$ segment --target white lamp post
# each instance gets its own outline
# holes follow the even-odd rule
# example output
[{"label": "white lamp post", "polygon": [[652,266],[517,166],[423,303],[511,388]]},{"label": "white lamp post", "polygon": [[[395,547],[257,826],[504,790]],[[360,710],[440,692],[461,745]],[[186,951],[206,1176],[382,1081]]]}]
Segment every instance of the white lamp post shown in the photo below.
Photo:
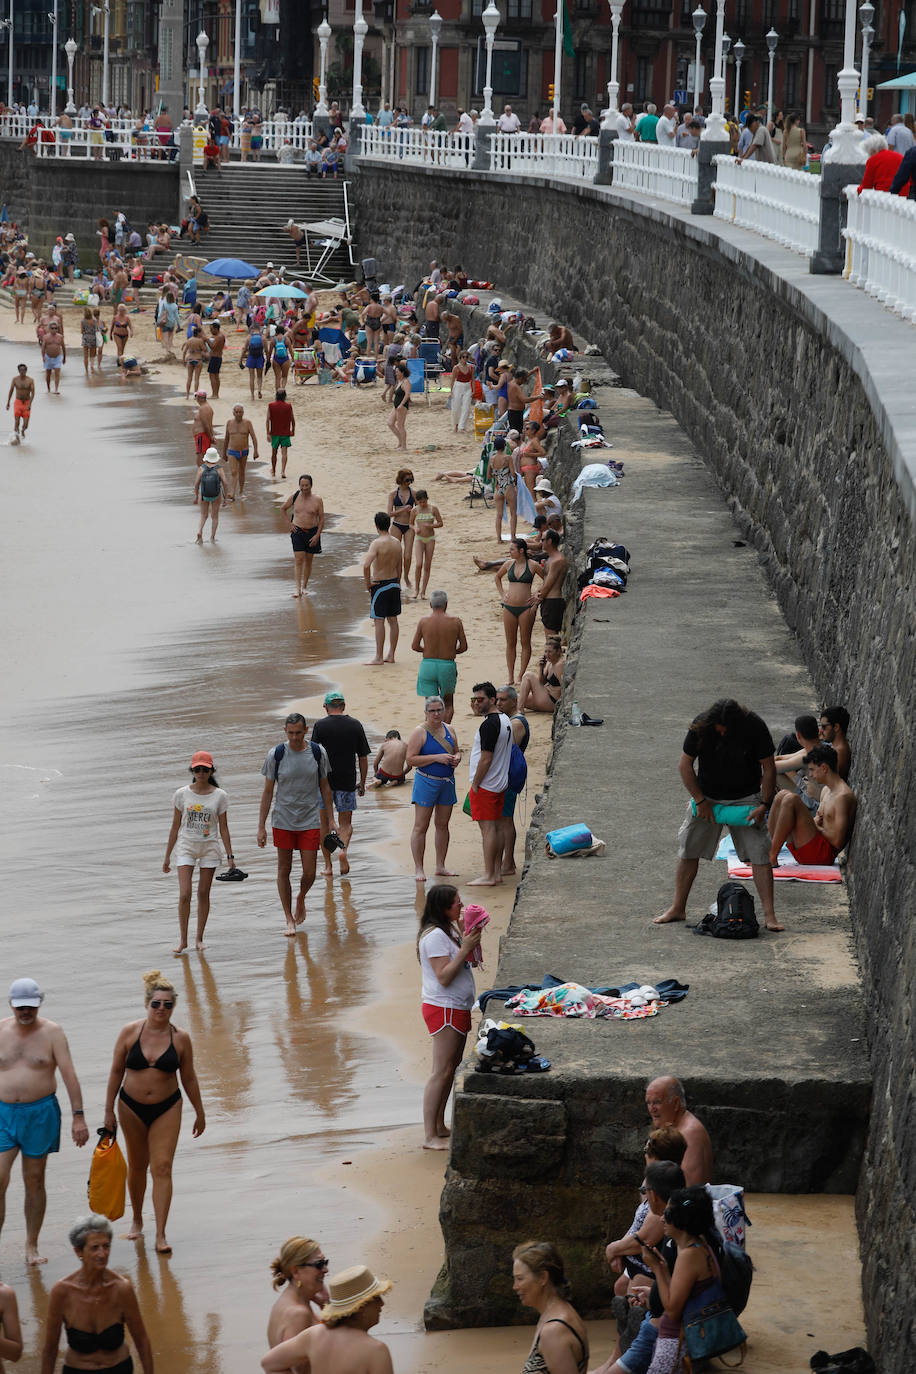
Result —
[{"label": "white lamp post", "polygon": [[842,165],[854,165],[865,160],[861,145],[863,141],[854,123],[856,94],[859,86],[859,75],[855,67],[855,0],[846,0],[843,67],[838,74],[837,83],[841,104],[841,116],[839,124],[830,132],[830,148],[822,155],[822,163],[835,162]]},{"label": "white lamp post", "polygon": [[240,90],[241,72],[242,13],[242,0],[236,0],[235,21],[234,65],[233,70],[233,116],[237,125],[240,120],[241,112]]},{"label": "white lamp post", "polygon": [[109,96],[109,31],[110,5],[107,3],[103,5],[90,5],[91,18],[99,14],[104,15],[103,28],[103,67],[101,105],[107,108]]},{"label": "white lamp post", "polygon": [[14,58],[14,0],[9,0],[9,18],[3,21],[3,27],[7,28],[8,34],[8,70],[7,93],[7,105],[11,106],[13,102],[13,80]]},{"label": "white lamp post", "polygon": [[859,15],[862,27],[862,49],[859,102],[859,115],[864,119],[867,115],[869,64],[870,50],[874,34],[872,23],[875,11],[869,0],[864,0],[859,9]]},{"label": "white lamp post", "polygon": [[563,0],[556,0],[555,27],[554,82],[554,90],[552,108],[552,132],[557,133],[557,112],[561,86],[562,53],[563,35]]},{"label": "white lamp post", "polygon": [[351,109],[351,119],[365,120],[365,110],[362,103],[362,92],[361,75],[363,47],[368,30],[368,25],[362,14],[362,0],[356,0],[357,8],[353,29],[354,35],[354,58]]},{"label": "white lamp post", "polygon": [[705,12],[699,4],[692,15],[692,19],[696,38],[695,47],[694,98],[694,109],[699,108],[702,89],[700,70],[702,36],[707,16]]},{"label": "white lamp post", "polygon": [[500,21],[500,13],[493,0],[489,1],[481,16],[485,31],[486,55],[486,73],[483,93],[484,97],[484,103],[479,121],[480,125],[487,126],[495,124],[495,120],[492,105],[492,98],[493,94],[491,82],[493,48],[496,31]]},{"label": "white lamp post", "polygon": [[437,68],[437,52],[443,19],[435,9],[428,19],[431,37],[431,55],[430,78],[429,105],[435,108],[436,102]]},{"label": "white lamp post", "polygon": [[725,140],[727,136],[727,128],[724,116],[725,104],[725,53],[724,16],[725,0],[717,0],[715,42],[713,75],[709,83],[711,99],[711,112],[702,133],[703,140]]},{"label": "white lamp post", "polygon": [[52,29],[52,50],[51,79],[49,105],[50,119],[54,121],[57,111],[57,79],[58,37],[57,29],[58,21],[58,0],[54,0],[53,9],[49,16]]},{"label": "white lamp post", "polygon": [[327,95],[326,84],[326,73],[328,45],[332,30],[325,15],[317,30],[320,49],[319,99],[314,114],[321,116],[327,116],[328,112],[326,100]]},{"label": "white lamp post", "polygon": [[78,112],[74,99],[73,75],[74,61],[77,50],[77,44],[71,35],[64,46],[68,64],[68,100],[64,111],[69,115],[74,115]]},{"label": "white lamp post", "polygon": [[608,100],[608,107],[602,120],[602,127],[615,129],[618,110],[617,104],[619,97],[618,56],[619,29],[621,21],[624,0],[609,0],[612,28],[612,36],[610,70],[610,78],[607,84]]},{"label": "white lamp post", "polygon": [[199,60],[198,101],[194,115],[206,117],[208,113],[208,108],[205,101],[206,61],[206,55],[209,42],[208,36],[205,31],[201,30],[196,39],[196,46],[198,50]]},{"label": "white lamp post", "polygon": [[743,107],[741,101],[741,87],[740,82],[742,62],[746,49],[740,37],[735,43],[733,49],[736,69],[735,84],[735,115],[737,119]]},{"label": "white lamp post", "polygon": [[766,35],[769,58],[767,109],[767,123],[771,125],[773,118],[773,100],[774,68],[775,52],[780,38],[772,26]]}]

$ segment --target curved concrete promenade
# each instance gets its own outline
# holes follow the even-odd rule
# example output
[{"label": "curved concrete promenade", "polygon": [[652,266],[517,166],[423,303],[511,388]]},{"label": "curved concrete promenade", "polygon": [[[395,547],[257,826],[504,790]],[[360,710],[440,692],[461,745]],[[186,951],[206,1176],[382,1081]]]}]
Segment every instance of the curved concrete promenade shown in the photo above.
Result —
[{"label": "curved concrete promenade", "polygon": [[[599,347],[626,383],[671,412],[694,444],[648,402],[617,392],[602,406],[606,428],[630,463],[622,488],[588,496],[582,541],[610,532],[632,549],[637,570],[625,599],[586,611],[574,691],[583,708],[608,720],[603,731],[573,731],[560,743],[542,817],[545,824],[586,818],[608,842],[608,856],[572,867],[535,858],[525,880],[494,983],[535,981],[546,971],[594,982],[673,975],[692,985],[689,999],[648,1024],[532,1023],[538,1046],[556,1062],[553,1074],[534,1080],[465,1079],[442,1213],[450,1260],[428,1315],[432,1321],[500,1321],[508,1294],[500,1286],[507,1243],[533,1224],[562,1240],[592,1306],[600,1305],[598,1245],[630,1196],[643,1118],[640,1087],[651,1072],[678,1069],[710,1123],[718,1154],[717,1174],[769,1189],[853,1188],[868,1107],[867,1035],[875,1094],[858,1195],[872,1349],[885,1369],[906,1367],[916,1282],[906,1256],[914,1219],[914,1068],[910,1012],[914,972],[912,855],[914,626],[913,453],[916,413],[906,376],[911,330],[838,279],[808,276],[804,262],[755,236],[602,188],[364,165],[358,174],[361,242],[391,278],[413,280],[431,255],[491,277],[539,314],[554,313]],[[869,1012],[863,1020],[844,943],[844,902],[833,892],[794,889],[777,897],[792,934],[734,949],[648,924],[668,895],[681,797],[675,767],[683,726],[694,711],[724,691],[746,699],[777,729],[815,699],[843,700],[851,710],[860,816],[848,868],[852,923]],[[710,868],[696,894],[697,915],[722,877]],[[733,545],[740,537],[756,548],[760,560]],[[787,624],[766,593],[762,566]]]}]

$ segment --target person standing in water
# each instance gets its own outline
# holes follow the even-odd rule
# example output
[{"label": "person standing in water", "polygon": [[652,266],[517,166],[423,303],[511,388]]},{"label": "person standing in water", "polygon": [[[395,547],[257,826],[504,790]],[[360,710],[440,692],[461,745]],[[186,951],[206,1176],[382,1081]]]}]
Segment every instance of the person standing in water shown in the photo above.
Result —
[{"label": "person standing in water", "polygon": [[[400,582],[403,554],[402,542],[390,533],[391,520],[387,512],[377,512],[374,518],[377,536],[371,543],[363,560],[362,567],[366,589],[370,597],[370,616],[374,624],[376,655],[368,666],[377,666],[386,663],[394,663],[399,633],[398,617],[401,613],[401,601]],[[386,623],[389,631],[389,654],[384,654]]]},{"label": "person standing in water", "polygon": [[13,442],[18,443],[25,438],[30,419],[31,407],[35,394],[35,382],[29,375],[26,364],[18,364],[16,376],[11,381],[6,407],[8,411],[15,393],[15,400],[13,404],[14,422],[14,431]]},{"label": "person standing in water", "polygon": [[188,935],[194,866],[199,867],[197,909],[196,949],[204,950],[203,937],[210,910],[210,890],[220,860],[219,840],[221,836],[230,867],[234,862],[228,826],[228,796],[217,783],[212,755],[204,750],[193,754],[190,766],[193,781],[177,790],[173,797],[173,818],[162,869],[165,874],[170,873],[173,852],[179,880],[179,942],[173,952],[181,955],[188,947]]},{"label": "person standing in water", "polygon": [[215,544],[220,508],[226,492],[225,478],[220,467],[221,457],[216,447],[210,447],[205,452],[201,467],[198,469],[194,487],[194,503],[200,505],[201,509],[199,526],[196,541],[199,544],[203,542],[203,533],[208,517],[211,522],[211,531],[210,542]]},{"label": "person standing in water", "polygon": [[311,476],[306,474],[300,477],[297,491],[283,503],[282,510],[289,513],[291,524],[291,538],[294,555],[297,591],[292,594],[295,598],[301,597],[307,589],[314,555],[321,553],[321,535],[324,523],[324,508],[322,499],[313,494]]},{"label": "person standing in water", "polygon": [[61,369],[66,360],[66,345],[57,324],[51,323],[41,342],[42,359],[45,372],[47,392],[51,393],[51,376],[54,375],[54,394],[59,394]]},{"label": "person standing in water", "polygon": [[257,435],[251,421],[244,417],[244,407],[239,403],[233,406],[232,417],[227,421],[223,442],[222,457],[229,465],[229,489],[228,500],[235,500],[237,495],[240,500],[244,500],[245,479],[248,457],[252,445],[254,461],[258,461],[259,456]]}]

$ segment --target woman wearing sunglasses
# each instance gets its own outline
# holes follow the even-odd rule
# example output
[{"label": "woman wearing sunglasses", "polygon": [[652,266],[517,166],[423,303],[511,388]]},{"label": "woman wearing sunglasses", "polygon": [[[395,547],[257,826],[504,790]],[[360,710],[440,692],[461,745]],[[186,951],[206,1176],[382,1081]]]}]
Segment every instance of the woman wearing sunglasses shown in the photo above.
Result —
[{"label": "woman wearing sunglasses", "polygon": [[210,892],[215,872],[220,863],[219,836],[223,840],[230,868],[234,865],[227,820],[228,800],[227,793],[216,784],[213,756],[203,750],[193,754],[190,769],[193,781],[177,790],[173,798],[173,818],[162,869],[165,874],[170,872],[173,849],[179,880],[179,941],[173,952],[180,955],[187,949],[194,865],[199,867],[197,907],[196,949],[204,950],[203,937],[210,910]]},{"label": "woman wearing sunglasses", "polygon": [[329,1263],[317,1241],[300,1236],[294,1236],[286,1241],[271,1265],[274,1289],[285,1288],[271,1310],[266,1333],[270,1350],[306,1330],[318,1321],[318,1316],[313,1309],[312,1303],[322,1306],[330,1300],[325,1284]]},{"label": "woman wearing sunglasses", "polygon": [[164,1234],[172,1197],[172,1164],[179,1136],[182,1096],[177,1082],[179,1077],[195,1113],[192,1135],[199,1138],[205,1128],[205,1116],[188,1033],[170,1024],[177,994],[172,983],[157,970],[144,974],[146,1017],[124,1026],[117,1039],[106,1094],[104,1127],[115,1133],[115,1101],[118,1097],[118,1116],[127,1150],[129,1195],[132,1209],[132,1223],[126,1238],[136,1240],[142,1235],[147,1170],[151,1175],[156,1234],[155,1247],[160,1254],[172,1253]]}]

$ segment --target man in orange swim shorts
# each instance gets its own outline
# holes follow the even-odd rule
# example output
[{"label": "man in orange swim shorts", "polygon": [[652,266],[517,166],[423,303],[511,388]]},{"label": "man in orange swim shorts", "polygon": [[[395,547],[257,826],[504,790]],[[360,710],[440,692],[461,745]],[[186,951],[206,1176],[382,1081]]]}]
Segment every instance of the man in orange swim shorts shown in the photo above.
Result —
[{"label": "man in orange swim shorts", "polygon": [[10,410],[10,404],[15,392],[15,400],[13,404],[14,422],[14,442],[18,443],[26,434],[30,418],[31,406],[35,393],[35,385],[33,379],[29,377],[26,364],[18,364],[17,373],[10,384],[6,409]]}]

